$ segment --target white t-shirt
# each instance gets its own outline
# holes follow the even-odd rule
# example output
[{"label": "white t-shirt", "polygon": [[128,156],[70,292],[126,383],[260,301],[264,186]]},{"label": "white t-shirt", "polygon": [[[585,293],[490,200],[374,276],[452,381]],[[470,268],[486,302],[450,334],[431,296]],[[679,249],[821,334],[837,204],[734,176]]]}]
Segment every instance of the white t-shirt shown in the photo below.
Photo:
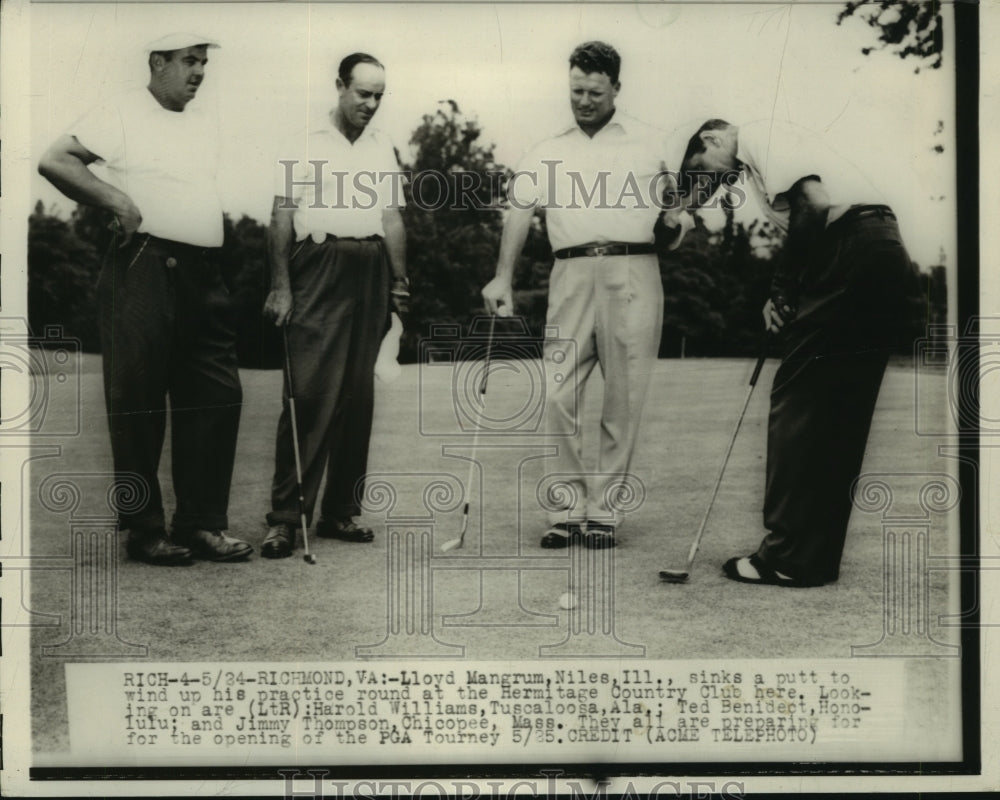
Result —
[{"label": "white t-shirt", "polygon": [[138,232],[202,247],[218,247],[223,243],[222,209],[216,186],[216,174],[219,152],[219,136],[216,121],[202,110],[189,107],[180,112],[165,110],[146,88],[127,93],[85,115],[68,132],[106,165],[109,181],[133,200],[143,217]]},{"label": "white t-shirt", "polygon": [[340,237],[366,238],[373,235],[384,236],[382,213],[386,208],[403,208],[403,177],[391,142],[385,134],[369,125],[352,144],[332,123],[321,127],[302,131],[290,138],[279,148],[275,164],[274,195],[291,199],[298,205],[293,218],[297,241],[303,240],[309,235],[319,242],[328,234]]},{"label": "white t-shirt", "polygon": [[597,242],[652,243],[654,223],[662,211],[662,197],[665,181],[667,143],[665,134],[617,110],[611,120],[591,138],[576,123],[533,148],[521,162],[508,185],[509,200],[523,208],[537,204],[546,210],[546,225],[553,250]]},{"label": "white t-shirt", "polygon": [[884,198],[854,165],[828,147],[818,135],[806,129],[780,121],[762,120],[737,127],[737,157],[744,165],[739,184],[755,197],[770,222],[783,232],[787,232],[790,208],[786,193],[797,181],[809,177],[818,177],[829,197],[832,207],[828,220],[828,225],[852,204],[885,204]]}]

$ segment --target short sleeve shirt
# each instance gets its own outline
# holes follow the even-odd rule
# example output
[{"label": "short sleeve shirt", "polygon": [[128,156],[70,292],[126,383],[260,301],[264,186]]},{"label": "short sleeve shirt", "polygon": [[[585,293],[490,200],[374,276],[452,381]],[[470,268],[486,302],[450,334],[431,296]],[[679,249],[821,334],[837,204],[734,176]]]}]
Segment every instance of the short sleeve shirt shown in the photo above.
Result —
[{"label": "short sleeve shirt", "polygon": [[222,210],[216,184],[219,144],[217,121],[202,109],[188,107],[179,112],[165,109],[146,88],[126,94],[90,112],[74,124],[67,132],[106,165],[109,181],[132,199],[143,217],[138,232],[202,247],[218,247],[223,243]]},{"label": "short sleeve shirt", "polygon": [[332,123],[302,131],[287,140],[279,149],[276,165],[274,195],[293,200],[297,207],[293,217],[297,241],[310,236],[319,241],[328,234],[340,237],[366,238],[370,236],[384,236],[382,213],[386,209],[403,207],[403,178],[392,143],[384,133],[370,126],[352,144]]},{"label": "short sleeve shirt", "polygon": [[821,181],[833,207],[842,209],[854,204],[885,203],[884,199],[878,191],[854,165],[827,146],[818,135],[806,129],[778,121],[765,120],[739,126],[737,132],[737,158],[744,165],[742,179],[746,188],[756,199],[770,222],[783,232],[787,232],[790,210],[787,193],[795,183],[811,176]]},{"label": "short sleeve shirt", "polygon": [[616,109],[611,120],[591,138],[576,123],[536,146],[520,163],[508,186],[508,200],[522,208],[537,205],[546,210],[546,223],[551,244],[554,250],[595,242],[651,243],[654,237],[653,227],[663,208],[663,192],[666,185],[666,135]]}]

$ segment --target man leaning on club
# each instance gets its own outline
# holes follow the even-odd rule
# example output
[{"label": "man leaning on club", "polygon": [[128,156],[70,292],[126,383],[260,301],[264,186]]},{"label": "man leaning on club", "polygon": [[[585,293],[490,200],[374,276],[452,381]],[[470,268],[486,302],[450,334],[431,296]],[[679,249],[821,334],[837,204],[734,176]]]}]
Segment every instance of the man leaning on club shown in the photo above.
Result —
[{"label": "man leaning on club", "polygon": [[786,235],[763,312],[765,325],[784,353],[771,387],[763,525],[768,531],[754,554],[730,559],[722,568],[726,577],[739,582],[788,586],[812,586],[837,581],[852,503],[852,485],[860,473],[876,401],[890,352],[904,345],[916,276],[902,241],[895,215],[861,174],[807,130],[772,120],[737,126],[716,118],[705,122],[689,140],[682,166],[682,189],[702,179],[707,187],[702,200],[724,181],[756,200],[769,222]]},{"label": "man leaning on club", "polygon": [[[380,344],[389,324],[390,304],[403,317],[408,297],[401,175],[393,146],[387,137],[370,122],[380,106],[385,90],[385,67],[371,55],[356,52],[341,60],[335,82],[339,100],[323,121],[288,140],[278,157],[274,204],[270,226],[271,289],[263,311],[286,335],[288,358],[282,411],[278,424],[268,532],[261,549],[264,557],[281,558],[292,555],[302,511],[310,524],[325,469],[326,479],[316,530],[318,536],[359,543],[372,542],[374,533],[354,520],[361,513],[357,499],[366,470],[374,406],[374,372]],[[301,476],[296,462],[295,435],[301,457]]]},{"label": "man leaning on club", "polygon": [[[554,471],[566,483],[549,512],[549,526],[541,540],[542,548],[564,548],[577,539],[591,549],[614,547],[622,514],[615,501],[620,485],[628,481],[641,415],[661,336],[663,293],[654,242],[654,226],[663,209],[663,194],[667,186],[665,136],[616,108],[621,60],[617,51],[605,42],[593,41],[579,45],[569,57],[569,100],[575,122],[541,143],[524,158],[508,187],[510,208],[506,212],[495,278],[481,292],[490,313],[511,311],[514,267],[528,235],[536,207],[543,208],[555,261],[550,277],[544,358],[546,373],[545,415],[547,432],[557,446]],[[604,377],[599,449],[595,470],[587,470],[583,457],[584,434],[578,418],[585,385],[598,364]],[[561,364],[561,339],[575,342],[570,359]],[[689,218],[675,209],[671,214],[689,222]]]},{"label": "man leaning on club", "polygon": [[[119,507],[118,528],[128,531],[127,550],[131,558],[159,565],[183,564],[195,557],[213,561],[245,560],[253,551],[249,543],[224,535],[242,399],[237,363],[233,311],[216,256],[223,241],[223,216],[215,182],[220,142],[216,122],[203,108],[188,108],[204,79],[209,49],[219,46],[199,35],[171,34],[148,45],[149,86],[115,98],[84,116],[50,147],[39,162],[39,172],[69,198],[113,213],[114,238],[104,260],[98,284],[99,316],[105,395],[116,478],[121,484],[138,483],[127,491],[119,486],[118,497],[131,495],[128,507]],[[165,434],[167,394],[170,399],[173,485],[176,499],[171,538],[166,533],[162,496],[157,474]],[[97,161],[107,166],[107,181],[87,168]]]}]

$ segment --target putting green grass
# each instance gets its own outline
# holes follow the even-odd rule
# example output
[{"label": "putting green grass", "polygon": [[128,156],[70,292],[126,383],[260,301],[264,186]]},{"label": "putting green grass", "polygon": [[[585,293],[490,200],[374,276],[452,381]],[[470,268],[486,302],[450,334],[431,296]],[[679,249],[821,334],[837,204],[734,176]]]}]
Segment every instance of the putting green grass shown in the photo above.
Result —
[{"label": "putting green grass", "polygon": [[[644,486],[644,499],[627,518],[614,553],[613,629],[620,642],[643,646],[649,659],[849,657],[853,646],[879,641],[884,625],[881,522],[877,515],[854,512],[838,585],[807,590],[747,586],[724,580],[719,567],[730,556],[752,552],[760,538],[768,393],[776,362],[768,362],[748,409],[688,585],[661,584],[656,573],[662,567],[683,568],[743,398],[752,360],[666,360],[656,364],[634,471]],[[362,520],[377,531],[370,546],[312,539],[317,566],[304,564],[301,549],[288,559],[159,568],[128,561],[119,545],[117,634],[122,641],[146,646],[152,661],[307,661],[356,659],[356,647],[382,642],[387,630],[387,522],[424,515],[432,525],[435,560],[441,544],[459,534],[462,504],[454,498],[449,511],[429,515],[422,491],[434,475],[449,474],[457,486],[466,482],[472,435],[456,435],[452,366],[406,367],[397,382],[379,385],[369,470],[394,488],[397,502],[389,511],[367,512]],[[563,639],[569,614],[557,600],[568,588],[569,553],[538,549],[545,522],[534,492],[545,471],[545,439],[522,429],[515,434],[480,437],[466,545],[443,558],[468,560],[470,568],[433,570],[433,626],[438,640],[465,648],[453,657],[479,660],[537,658],[540,647]],[[82,356],[81,435],[58,441],[60,454],[32,461],[30,489],[32,556],[54,556],[64,567],[72,545],[68,514],[48,509],[39,502],[38,487],[52,473],[110,473],[111,461],[103,404],[99,356]],[[276,423],[280,407],[281,372],[243,371],[244,403],[230,511],[230,531],[258,547],[265,535]],[[70,571],[33,569],[29,607],[45,625],[32,630],[33,740],[36,751],[51,753],[68,749],[63,658],[42,658],[40,648],[67,640],[71,615]],[[887,371],[873,425],[864,471],[901,473],[899,496],[915,507],[922,473],[953,472],[954,463],[936,454],[942,439],[915,435],[915,381],[912,366],[900,360]],[[538,364],[503,364],[491,374],[486,408],[492,427],[503,427],[502,418],[528,421],[541,399]],[[958,629],[937,626],[937,615],[958,609],[955,582],[942,572],[930,573],[931,634],[940,641],[955,643]],[[943,420],[946,412],[945,373],[928,371],[918,381],[921,416]],[[942,516],[931,519],[930,553],[956,553],[957,529]],[[582,417],[593,454],[599,420],[599,376],[596,372]],[[477,571],[490,563],[479,556],[537,559],[538,569]],[[48,413],[71,419],[78,406],[54,395]],[[103,496],[84,493],[80,513],[105,513]],[[172,511],[169,446],[161,470],[168,512]],[[933,726],[936,709],[927,708],[926,724]]]}]

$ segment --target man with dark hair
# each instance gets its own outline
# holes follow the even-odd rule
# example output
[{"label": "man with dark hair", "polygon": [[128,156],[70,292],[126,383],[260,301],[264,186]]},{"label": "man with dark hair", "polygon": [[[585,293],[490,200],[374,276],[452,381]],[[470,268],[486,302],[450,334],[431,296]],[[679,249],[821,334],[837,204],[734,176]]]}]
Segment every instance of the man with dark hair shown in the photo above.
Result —
[{"label": "man with dark hair", "polygon": [[[186,109],[203,81],[208,49],[219,46],[197,35],[172,34],[147,46],[150,83],[86,115],[52,145],[39,162],[39,172],[70,198],[114,213],[115,236],[104,262],[98,285],[105,393],[115,470],[120,481],[139,481],[137,503],[119,511],[119,529],[128,531],[127,550],[131,558],[159,565],[188,563],[193,556],[215,561],[245,560],[253,551],[249,544],[221,533],[228,527],[227,511],[242,398],[237,366],[233,312],[221,275],[217,253],[223,241],[223,218],[215,181],[219,142],[216,125],[199,109]],[[176,501],[172,539],[167,536],[158,467],[165,435],[167,394],[171,398],[172,470]],[[99,160],[106,165],[109,181],[104,181],[87,168]]]},{"label": "man with dark hair", "polygon": [[[544,359],[546,371],[545,417],[548,435],[559,438],[556,474],[565,485],[553,495],[548,528],[541,541],[542,548],[564,548],[578,538],[591,548],[613,547],[622,512],[616,497],[627,483],[645,398],[661,335],[663,299],[653,228],[664,207],[666,137],[615,108],[621,59],[613,47],[603,42],[586,42],[575,49],[569,59],[570,104],[575,122],[535,147],[521,164],[509,187],[510,207],[506,213],[495,278],[481,290],[490,313],[508,313],[513,306],[512,277],[536,208],[545,208],[548,233],[556,260],[550,278]],[[598,364],[605,382],[596,472],[585,468],[582,449],[584,433],[578,419],[585,385]],[[568,339],[576,343],[569,353],[560,343]]]},{"label": "man with dark hair", "polygon": [[743,195],[755,198],[768,220],[787,236],[763,312],[766,329],[783,335],[784,355],[773,382],[768,433],[764,523],[769,532],[753,555],[729,559],[723,567],[726,576],[736,581],[791,586],[811,586],[837,581],[852,503],[852,485],[860,472],[872,417],[889,354],[907,334],[909,303],[915,288],[915,275],[892,210],[881,201],[873,187],[856,170],[805,130],[771,120],[737,127],[721,120],[711,120],[691,137],[681,169],[685,187],[705,175],[713,186],[736,172]]},{"label": "man with dark hair", "polygon": [[[264,308],[265,315],[287,331],[302,468],[302,490],[308,525],[327,471],[316,535],[351,542],[371,542],[375,534],[355,522],[360,510],[357,498],[366,472],[374,405],[374,370],[391,303],[402,316],[409,295],[406,274],[406,248],[398,165],[390,140],[369,123],[380,106],[385,89],[385,71],[379,61],[366,53],[354,53],[341,61],[336,82],[338,101],[323,123],[290,139],[280,154],[270,233],[271,289]],[[269,529],[261,551],[266,558],[283,558],[293,553],[300,516],[293,432],[286,384],[277,434]]]}]

